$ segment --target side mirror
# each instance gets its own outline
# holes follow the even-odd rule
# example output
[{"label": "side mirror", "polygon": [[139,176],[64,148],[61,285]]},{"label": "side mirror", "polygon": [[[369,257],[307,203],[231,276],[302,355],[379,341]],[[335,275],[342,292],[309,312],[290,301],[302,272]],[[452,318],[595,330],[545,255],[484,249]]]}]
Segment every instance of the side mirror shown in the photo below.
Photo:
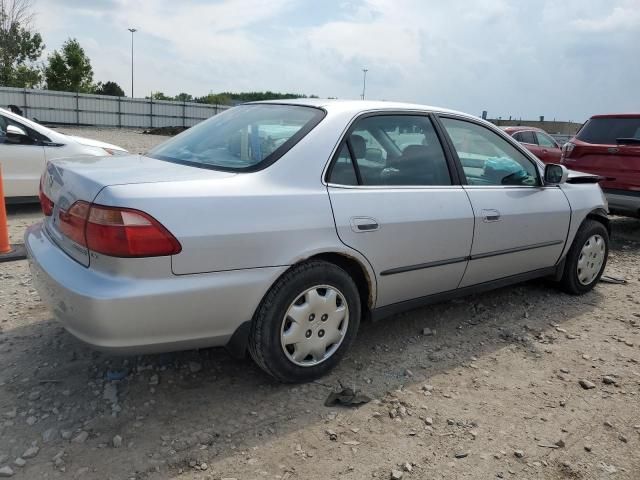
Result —
[{"label": "side mirror", "polygon": [[550,185],[559,185],[564,183],[567,181],[569,174],[568,170],[565,166],[557,164],[546,164],[544,172],[544,183]]},{"label": "side mirror", "polygon": [[12,143],[21,143],[25,141],[29,138],[27,134],[23,129],[13,125],[8,125],[6,131],[7,140]]}]

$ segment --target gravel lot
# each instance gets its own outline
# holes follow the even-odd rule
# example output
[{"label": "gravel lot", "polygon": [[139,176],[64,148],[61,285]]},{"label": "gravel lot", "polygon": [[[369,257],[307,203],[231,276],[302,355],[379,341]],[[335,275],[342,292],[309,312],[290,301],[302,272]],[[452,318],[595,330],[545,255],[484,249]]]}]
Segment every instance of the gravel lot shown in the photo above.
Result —
[{"label": "gravel lot", "polygon": [[143,153],[158,144],[171,137],[156,135],[143,134],[143,129],[124,129],[101,127],[59,127],[54,129],[65,134],[78,136],[100,140],[123,148],[133,153]]},{"label": "gravel lot", "polygon": [[[249,361],[233,360],[222,348],[142,357],[114,357],[95,352],[78,342],[53,321],[33,289],[26,261],[0,264],[0,472],[14,472],[14,478],[151,479],[361,479],[368,478],[439,479],[640,479],[640,220],[615,218],[612,249],[607,274],[627,279],[627,285],[602,284],[584,297],[563,295],[541,280],[402,314],[382,322],[363,324],[353,349],[335,371],[318,382],[296,386],[276,384]],[[356,409],[323,406],[327,394],[342,385],[362,390],[374,400]],[[158,139],[132,133],[83,129],[83,134],[141,151]],[[19,240],[25,227],[40,218],[37,206],[17,206],[10,208],[10,229],[13,241]],[[144,141],[126,144],[125,136]]]}]

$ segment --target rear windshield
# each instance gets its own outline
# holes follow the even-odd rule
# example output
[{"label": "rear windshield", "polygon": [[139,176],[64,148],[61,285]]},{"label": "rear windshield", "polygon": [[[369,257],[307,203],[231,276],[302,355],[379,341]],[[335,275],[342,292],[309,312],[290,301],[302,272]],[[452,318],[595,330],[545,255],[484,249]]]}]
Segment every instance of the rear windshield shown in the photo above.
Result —
[{"label": "rear windshield", "polygon": [[578,133],[577,138],[582,141],[594,144],[608,144],[615,145],[618,139],[629,139],[634,138],[640,140],[640,118],[591,118],[586,123]]},{"label": "rear windshield", "polygon": [[309,132],[324,116],[324,111],[314,107],[271,104],[248,104],[231,108],[191,128],[151,150],[148,156],[158,159],[205,168],[234,171],[255,171],[267,166],[279,158]]}]

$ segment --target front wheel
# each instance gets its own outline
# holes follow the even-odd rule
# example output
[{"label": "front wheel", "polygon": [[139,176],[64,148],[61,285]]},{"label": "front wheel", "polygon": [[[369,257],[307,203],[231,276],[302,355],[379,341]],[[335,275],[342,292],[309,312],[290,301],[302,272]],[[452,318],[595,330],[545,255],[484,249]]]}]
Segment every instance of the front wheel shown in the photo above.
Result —
[{"label": "front wheel", "polygon": [[609,236],[606,227],[598,221],[587,219],[581,226],[567,255],[563,275],[559,285],[568,293],[577,295],[587,293],[596,285],[603,273],[607,262],[609,246]]},{"label": "front wheel", "polygon": [[249,341],[249,350],[253,360],[264,370],[282,382],[298,382],[309,381],[324,375],[337,364],[351,344],[358,330],[361,312],[359,293],[356,285],[348,273],[336,265],[322,261],[311,261],[295,266],[283,275],[266,295],[253,319]]}]

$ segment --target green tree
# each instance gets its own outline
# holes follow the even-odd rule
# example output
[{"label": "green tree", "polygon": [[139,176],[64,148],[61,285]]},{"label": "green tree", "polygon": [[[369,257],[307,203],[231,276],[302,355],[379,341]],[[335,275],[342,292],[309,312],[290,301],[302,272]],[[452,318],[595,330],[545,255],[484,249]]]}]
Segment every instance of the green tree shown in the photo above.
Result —
[{"label": "green tree", "polygon": [[33,64],[40,56],[45,46],[39,33],[32,30],[31,23],[33,18],[32,5],[32,0],[0,0],[0,85],[16,87],[33,87],[39,85],[41,78],[40,69]]},{"label": "green tree", "polygon": [[70,38],[64,43],[60,52],[56,50],[49,56],[47,65],[45,68],[44,73],[47,89],[61,91],[88,93],[92,91],[93,87],[93,72],[90,61],[78,41]]},{"label": "green tree", "polygon": [[184,102],[193,101],[193,99],[192,95],[188,94],[183,92],[175,96],[175,100]]},{"label": "green tree", "polygon": [[[166,95],[162,92],[152,92],[151,97],[153,100],[173,100],[173,98]],[[146,97],[144,98],[148,98],[150,97]]]},{"label": "green tree", "polygon": [[212,93],[194,100],[200,103],[217,104],[229,104],[253,101],[283,99],[306,98],[318,98],[314,95],[308,96],[304,94],[294,93],[284,93],[268,91],[263,92],[242,92],[238,93],[228,92],[217,93],[217,94]]},{"label": "green tree", "polygon": [[118,96],[122,97],[126,95],[122,89],[116,82],[108,81],[104,83],[99,82],[95,85],[93,93],[100,95],[105,95]]}]

